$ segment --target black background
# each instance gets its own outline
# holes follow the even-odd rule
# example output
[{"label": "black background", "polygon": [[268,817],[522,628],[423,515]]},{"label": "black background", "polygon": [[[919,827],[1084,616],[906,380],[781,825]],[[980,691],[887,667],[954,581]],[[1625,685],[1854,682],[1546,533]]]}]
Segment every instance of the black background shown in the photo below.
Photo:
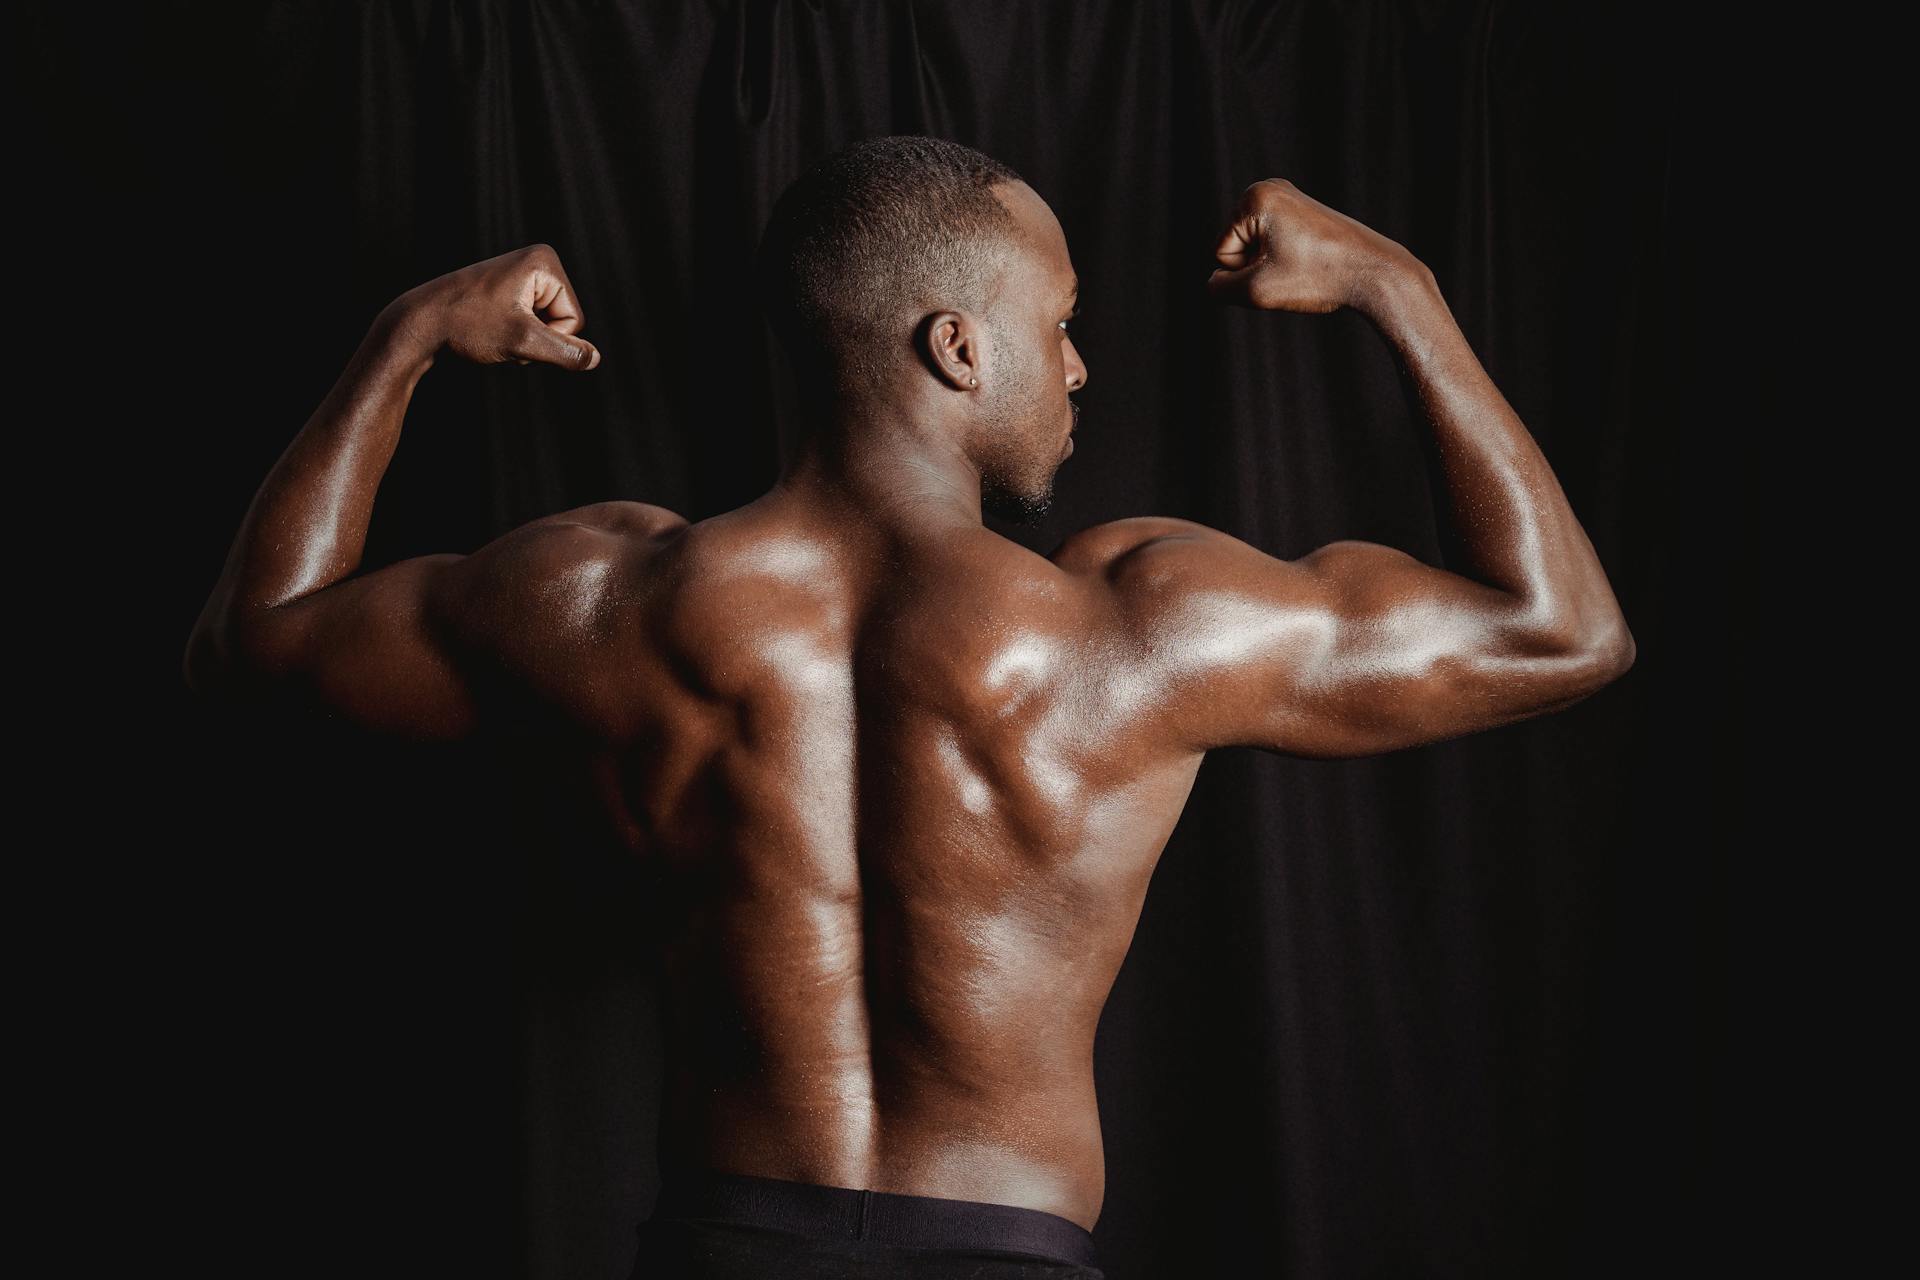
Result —
[{"label": "black background", "polygon": [[43,112],[18,161],[42,220],[21,254],[65,408],[28,442],[58,454],[30,476],[83,476],[78,520],[38,530],[69,593],[118,592],[105,663],[44,749],[83,779],[65,831],[117,833],[66,859],[64,910],[93,930],[47,967],[89,981],[95,999],[51,1006],[56,1035],[90,1038],[70,1080],[128,1117],[113,1142],[69,1157],[119,1191],[101,1204],[144,1254],[216,1273],[622,1277],[654,1189],[657,1052],[640,877],[570,811],[537,758],[386,745],[322,726],[227,722],[194,707],[177,675],[181,648],[254,489],[392,296],[438,273],[540,239],[556,246],[585,304],[599,370],[437,365],[421,385],[374,517],[366,564],[476,546],[535,515],[617,496],[706,516],[757,496],[773,478],[789,418],[783,375],[746,289],[750,252],[774,197],[808,162],[858,136],[926,131],[975,145],[1017,168],[1055,208],[1082,281],[1083,425],[1046,528],[1011,534],[1042,550],[1083,525],[1137,513],[1198,518],[1289,558],[1335,538],[1361,537],[1448,562],[1412,389],[1367,319],[1221,312],[1203,294],[1213,243],[1244,186],[1277,175],[1402,242],[1431,267],[1472,346],[1542,447],[1611,576],[1640,648],[1627,677],[1562,714],[1372,760],[1311,762],[1238,751],[1211,756],[1159,869],[1096,1046],[1110,1182],[1097,1236],[1112,1280],[1216,1273],[1332,1277],[1690,1274],[1719,1245],[1725,1148],[1728,811],[1714,761],[1731,730],[1721,499],[1693,484],[1708,149],[1680,75],[1693,47],[1667,8],[1463,4],[714,3],[271,5],[239,15],[160,4],[131,19],[47,8],[21,27]]}]

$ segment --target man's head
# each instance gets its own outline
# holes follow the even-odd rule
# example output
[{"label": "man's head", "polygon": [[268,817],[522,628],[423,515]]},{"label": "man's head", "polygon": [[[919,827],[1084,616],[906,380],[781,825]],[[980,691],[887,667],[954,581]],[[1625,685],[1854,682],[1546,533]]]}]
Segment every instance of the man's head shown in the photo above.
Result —
[{"label": "man's head", "polygon": [[1060,225],[1044,201],[1012,169],[971,148],[931,137],[897,136],[859,141],[817,163],[780,196],[761,241],[755,266],[763,307],[791,357],[810,412],[822,420],[877,405],[905,405],[952,441],[979,470],[985,508],[1007,518],[1031,520],[1043,513],[1078,410],[1067,397],[1087,376],[1063,324],[1074,311],[1077,282]]}]

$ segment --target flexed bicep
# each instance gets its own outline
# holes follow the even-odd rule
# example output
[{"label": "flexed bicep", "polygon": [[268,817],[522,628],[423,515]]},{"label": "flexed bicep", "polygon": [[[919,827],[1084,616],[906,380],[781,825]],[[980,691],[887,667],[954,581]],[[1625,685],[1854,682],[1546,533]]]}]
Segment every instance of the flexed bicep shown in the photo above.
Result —
[{"label": "flexed bicep", "polygon": [[347,579],[274,608],[240,613],[221,631],[219,658],[202,660],[191,680],[200,693],[337,720],[415,740],[460,740],[477,731],[479,719],[473,688],[430,613],[437,580],[466,558],[451,554],[419,557]]},{"label": "flexed bicep", "polygon": [[646,540],[615,522],[551,517],[513,530],[469,555],[425,555],[353,577],[287,603],[234,621],[220,670],[226,687],[373,730],[416,740],[458,740],[539,720],[547,724],[604,720],[612,690],[607,670],[617,662],[618,606],[629,597],[645,556]]},{"label": "flexed bicep", "polygon": [[1619,673],[1616,656],[1595,649],[1513,595],[1423,563],[1393,548],[1359,541],[1335,542],[1295,561],[1279,560],[1219,531],[1182,523],[1178,529],[1148,540],[1115,561],[1110,575],[1126,626],[1156,689],[1167,731],[1190,749],[1245,745],[1316,758],[1366,755],[1441,740],[1557,709],[1585,697]]}]

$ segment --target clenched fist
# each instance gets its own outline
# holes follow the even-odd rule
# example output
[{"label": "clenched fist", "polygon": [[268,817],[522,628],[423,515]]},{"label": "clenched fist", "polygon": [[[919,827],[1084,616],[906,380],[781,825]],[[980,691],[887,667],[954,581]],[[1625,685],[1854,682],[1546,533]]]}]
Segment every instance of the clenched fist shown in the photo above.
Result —
[{"label": "clenched fist", "polygon": [[431,351],[447,350],[479,364],[543,362],[578,371],[596,368],[601,357],[594,345],[576,336],[584,324],[584,312],[553,247],[539,242],[471,265],[419,285],[396,301],[409,331]]},{"label": "clenched fist", "polygon": [[1354,219],[1313,199],[1283,177],[1257,181],[1244,190],[1214,252],[1220,265],[1207,281],[1210,294],[1219,302],[1258,309],[1321,313],[1367,302],[1371,285],[1385,272],[1413,260],[1405,248]]}]

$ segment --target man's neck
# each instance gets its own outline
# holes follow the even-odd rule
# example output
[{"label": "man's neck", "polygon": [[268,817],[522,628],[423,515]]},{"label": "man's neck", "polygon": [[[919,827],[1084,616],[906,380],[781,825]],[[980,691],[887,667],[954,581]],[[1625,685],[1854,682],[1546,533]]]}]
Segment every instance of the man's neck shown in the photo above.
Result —
[{"label": "man's neck", "polygon": [[839,508],[862,523],[907,533],[934,533],[981,526],[981,475],[948,434],[913,414],[895,412],[842,420],[816,429],[784,471],[775,489],[813,505]]}]

